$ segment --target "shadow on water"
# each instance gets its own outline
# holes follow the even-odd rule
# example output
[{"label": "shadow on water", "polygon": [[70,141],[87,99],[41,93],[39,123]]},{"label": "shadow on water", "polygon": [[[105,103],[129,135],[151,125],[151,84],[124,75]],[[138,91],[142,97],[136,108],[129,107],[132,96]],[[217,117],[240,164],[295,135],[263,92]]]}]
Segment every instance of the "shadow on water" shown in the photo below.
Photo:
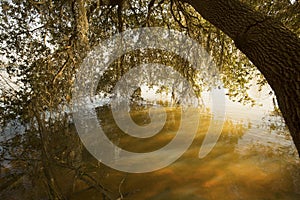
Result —
[{"label": "shadow on water", "polygon": [[[282,137],[277,143],[273,140],[257,141],[265,139],[258,134],[258,140],[253,139],[252,133],[262,131],[259,127],[250,123],[238,122],[228,119],[225,122],[222,133],[217,143],[209,155],[202,159],[198,159],[198,153],[210,123],[210,115],[204,111],[201,115],[200,124],[196,137],[189,149],[175,162],[169,166],[160,170],[149,173],[133,174],[117,171],[104,165],[90,155],[79,143],[74,125],[70,123],[69,127],[59,127],[55,129],[52,140],[53,144],[48,144],[48,148],[51,159],[49,166],[44,166],[39,149],[43,146],[37,141],[22,141],[22,137],[11,138],[6,142],[6,146],[1,142],[2,149],[1,156],[0,193],[1,199],[46,199],[50,195],[46,192],[49,181],[43,171],[47,167],[51,168],[52,175],[55,179],[56,188],[67,199],[135,199],[161,200],[168,199],[176,200],[211,199],[300,199],[300,181],[299,160],[293,152],[293,146],[284,143],[291,144],[290,137]],[[173,139],[180,124],[181,111],[178,107],[166,107],[167,121],[161,132],[150,138],[142,139],[134,138],[123,133],[115,123],[110,108],[105,106],[97,108],[98,117],[102,127],[109,138],[117,145],[129,151],[140,152],[149,152],[161,148]],[[132,108],[130,115],[137,124],[144,125],[151,122],[146,105]],[[266,133],[265,137],[273,137],[270,133],[276,135],[276,126],[272,126],[269,136]],[[285,130],[278,129],[277,134],[282,135]],[[21,151],[24,147],[29,151]],[[14,154],[9,156],[7,152]]]}]

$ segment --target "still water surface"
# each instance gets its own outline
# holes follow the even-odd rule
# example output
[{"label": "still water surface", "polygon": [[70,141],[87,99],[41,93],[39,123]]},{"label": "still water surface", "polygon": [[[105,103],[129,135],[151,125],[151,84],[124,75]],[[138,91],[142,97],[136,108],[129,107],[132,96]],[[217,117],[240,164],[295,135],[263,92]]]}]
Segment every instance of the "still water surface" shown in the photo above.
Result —
[{"label": "still water surface", "polygon": [[[300,199],[300,165],[296,150],[280,116],[270,114],[270,110],[260,107],[247,107],[240,105],[240,109],[235,103],[227,103],[226,119],[221,137],[211,153],[203,159],[198,159],[198,152],[210,122],[210,115],[202,113],[196,138],[187,152],[178,160],[171,165],[158,171],[142,174],[129,174],[116,171],[100,164],[100,168],[91,167],[89,172],[97,174],[105,188],[110,188],[114,194],[121,195],[125,199],[138,199],[161,200],[170,199],[174,200],[229,199]],[[180,108],[167,108],[168,118],[164,129],[156,136],[150,139],[135,140],[123,135],[116,143],[124,149],[137,152],[144,152],[158,149],[167,144],[174,136],[179,125]],[[109,109],[103,109],[98,111],[107,115],[102,116],[104,130],[109,130],[115,133],[120,132],[114,123]],[[149,122],[146,110],[136,110],[130,114],[139,125]],[[78,199],[88,198],[93,199],[98,199],[100,194],[92,190],[78,193],[71,198]],[[93,158],[89,158],[91,163],[96,162]],[[184,123],[194,123],[189,121]]]},{"label": "still water surface", "polygon": [[[89,180],[93,180],[105,188],[111,199],[146,200],[163,200],[167,199],[178,200],[217,200],[226,199],[230,200],[249,199],[253,200],[270,199],[300,199],[300,162],[292,141],[281,117],[271,112],[273,108],[269,100],[269,106],[247,106],[230,102],[227,98],[226,103],[226,117],[222,133],[217,143],[211,152],[202,159],[198,159],[198,153],[210,123],[211,117],[208,112],[201,110],[200,123],[195,140],[187,151],[175,162],[169,166],[160,170],[148,173],[133,174],[117,171],[101,164],[86,151],[84,151],[80,171],[88,175]],[[98,107],[98,112],[102,127],[110,139],[117,145],[129,151],[142,152],[148,152],[161,148],[172,140],[178,129],[180,123],[187,123],[192,126],[197,123],[188,120],[180,122],[181,110],[177,107],[166,107],[167,115],[167,122],[160,133],[148,139],[134,139],[124,134],[114,122],[111,110],[107,107]],[[69,199],[104,199],[99,189],[91,187],[81,179],[76,179],[80,174],[76,174],[65,168],[58,166],[53,170],[63,194]],[[3,199],[42,199],[43,192],[36,192],[42,188],[30,185],[30,177],[24,176],[22,180],[23,187],[14,188],[17,192],[7,192],[3,195]],[[147,107],[134,107],[131,111],[132,118],[139,125],[150,123]]]}]

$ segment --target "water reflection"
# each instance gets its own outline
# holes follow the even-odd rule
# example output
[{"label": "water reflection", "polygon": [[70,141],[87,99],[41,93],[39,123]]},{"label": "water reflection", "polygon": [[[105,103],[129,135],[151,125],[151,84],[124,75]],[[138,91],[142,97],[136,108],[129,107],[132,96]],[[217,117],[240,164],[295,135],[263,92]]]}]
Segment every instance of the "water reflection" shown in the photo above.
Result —
[{"label": "water reflection", "polygon": [[[59,188],[63,195],[69,199],[138,199],[158,200],[169,199],[175,200],[210,199],[300,199],[300,164],[290,138],[282,135],[285,129],[271,128],[271,132],[261,127],[251,121],[238,121],[231,119],[227,119],[218,142],[212,151],[203,159],[198,158],[199,149],[202,143],[210,122],[210,113],[202,111],[199,128],[195,140],[186,153],[178,160],[171,165],[158,171],[141,174],[122,173],[105,166],[95,159],[84,149],[80,163],[76,165],[53,161],[52,170]],[[110,108],[106,106],[97,108],[99,120],[106,134],[116,145],[130,151],[141,152],[149,152],[160,148],[172,140],[179,126],[181,113],[179,107],[166,107],[167,113],[167,122],[160,133],[150,138],[144,139],[133,138],[123,133],[114,122]],[[9,168],[1,166],[1,175],[0,184],[2,199],[41,199],[48,196],[44,184],[47,178],[39,174],[44,168],[36,162],[35,171],[31,176],[26,173],[26,166],[22,166],[22,161]],[[148,113],[149,106],[139,106],[135,105],[129,113],[136,123],[140,125],[148,124],[150,120]],[[68,158],[75,157],[77,153],[71,151],[64,154]],[[74,126],[70,126],[68,130],[72,134],[76,134]],[[61,144],[72,146],[66,139]],[[62,157],[57,160],[64,160]]]}]

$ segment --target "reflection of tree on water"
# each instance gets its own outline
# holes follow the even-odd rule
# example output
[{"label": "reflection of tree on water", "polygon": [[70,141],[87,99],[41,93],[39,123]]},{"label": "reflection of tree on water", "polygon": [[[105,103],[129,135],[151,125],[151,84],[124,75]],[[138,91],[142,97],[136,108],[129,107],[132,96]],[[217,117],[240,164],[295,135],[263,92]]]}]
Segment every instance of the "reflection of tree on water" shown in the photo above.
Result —
[{"label": "reflection of tree on water", "polygon": [[[1,141],[1,146],[3,146],[6,151],[1,156],[1,162],[6,161],[5,165],[1,166],[1,170],[6,170],[10,172],[18,172],[17,174],[21,174],[15,182],[10,183],[15,174],[13,173],[11,175],[4,173],[2,178],[3,190],[8,189],[8,191],[13,188],[16,183],[19,187],[23,180],[27,179],[25,185],[31,185],[24,198],[33,198],[34,196],[45,195],[43,191],[47,191],[55,193],[60,193],[60,189],[57,182],[57,178],[53,171],[55,167],[60,164],[76,167],[81,160],[81,152],[75,152],[79,148],[79,140],[73,127],[62,121],[53,121],[47,125],[39,123],[41,119],[37,119],[36,129],[29,129],[20,135],[15,136],[10,139],[5,141]],[[43,182],[47,183],[49,189],[40,186],[44,186]],[[35,189],[35,187],[39,188],[38,193],[32,193]],[[22,192],[18,191],[16,195],[22,195]]]},{"label": "reflection of tree on water", "polygon": [[[26,194],[27,195],[46,195],[42,193],[34,194],[30,193],[35,190],[41,191],[45,190],[40,188],[43,181],[50,182],[53,192],[61,191],[64,187],[60,182],[60,177],[57,176],[57,171],[69,171],[70,175],[66,175],[66,177],[74,175],[74,178],[79,180],[70,181],[69,185],[76,184],[77,181],[82,179],[75,173],[84,173],[84,168],[87,167],[85,162],[82,162],[81,153],[78,148],[79,143],[78,139],[74,140],[75,129],[73,125],[68,125],[66,128],[63,122],[59,121],[57,122],[53,122],[49,128],[42,131],[50,131],[46,134],[52,137],[43,140],[48,142],[43,144],[42,144],[40,140],[33,136],[28,137],[35,132],[30,133],[28,129],[24,137],[18,136],[14,137],[10,140],[1,143],[1,146],[5,149],[10,149],[5,154],[1,156],[2,161],[6,160],[8,163],[4,169],[2,165],[2,173],[1,176],[3,176],[1,183],[3,191],[10,191],[12,186],[16,186],[16,188],[23,187],[23,179],[27,181],[25,185],[30,185]],[[109,107],[98,107],[99,118],[102,126],[110,139],[121,147],[126,145],[126,138],[124,141],[124,133],[122,133],[114,123]],[[145,124],[149,123],[149,117],[147,114],[148,106],[137,107],[132,108],[132,115],[137,124]],[[178,128],[179,113],[175,114],[170,110],[169,115],[172,116],[167,122],[163,131],[172,132],[173,136]],[[155,139],[149,147],[151,149],[157,149],[165,145],[168,141],[155,143]],[[42,148],[47,148],[47,169],[45,169],[43,161],[45,155],[38,150]],[[232,142],[232,137],[222,137],[224,140]],[[43,175],[46,172],[43,170],[48,170],[52,173],[47,175],[51,177]],[[84,157],[83,160],[90,160],[91,158]],[[10,171],[20,171],[17,173],[11,173]],[[172,139],[171,135],[167,139]],[[84,156],[89,155],[85,153]]]},{"label": "reflection of tree on water", "polygon": [[[14,191],[15,187],[17,192],[22,188],[26,187],[26,194],[29,199],[33,196],[38,197],[47,195],[43,192],[33,193],[32,191],[43,191],[48,190],[40,185],[44,182],[48,183],[51,188],[52,192],[57,192],[63,195],[72,195],[78,193],[85,194],[85,190],[90,187],[94,191],[98,191],[97,196],[105,195],[119,197],[118,189],[113,189],[112,193],[107,192],[104,188],[110,189],[115,187],[111,184],[119,185],[121,180],[109,182],[103,189],[103,185],[100,180],[106,180],[105,176],[111,171],[95,160],[84,150],[83,159],[79,141],[76,135],[74,126],[70,124],[67,117],[61,116],[63,120],[53,121],[46,120],[46,116],[42,115],[39,120],[44,120],[48,124],[37,124],[36,129],[27,131],[23,136],[14,137],[13,142],[7,141],[7,144],[1,144],[5,149],[10,148],[15,150],[6,151],[9,157],[3,157],[3,159],[10,163],[10,169],[6,168],[7,172],[2,173],[3,178],[1,184],[4,191],[8,191],[7,195],[11,195],[10,191]],[[165,132],[172,133],[163,141],[159,136],[155,138],[159,141],[159,143],[153,142],[149,145],[145,145],[144,150],[131,148],[126,143],[128,138],[118,129],[110,112],[110,108],[106,106],[97,108],[101,124],[108,136],[114,143],[129,150],[148,151],[160,148],[170,141],[178,128],[179,115],[176,111],[176,107],[171,109],[168,115],[168,121],[164,128]],[[205,162],[224,156],[236,153],[235,150],[239,140],[243,135],[247,128],[245,125],[226,120],[223,132],[217,144],[211,153],[205,158]],[[151,123],[148,113],[151,104],[142,104],[143,100],[140,95],[140,89],[137,89],[132,97],[131,106],[131,115],[136,123],[140,125]],[[47,162],[43,161],[43,152],[39,152],[43,145],[47,148]],[[196,140],[197,145],[193,148],[197,153],[205,135],[201,135],[200,140]],[[35,136],[38,131],[43,131],[45,143],[41,143],[41,138]],[[264,152],[273,152],[267,146],[259,146]],[[209,120],[209,113],[203,116],[204,123]],[[249,151],[257,152],[257,145],[254,145]],[[68,174],[63,176],[64,184],[61,183],[62,176],[57,175],[66,172]],[[215,180],[206,182],[206,185],[215,184]],[[134,190],[130,190],[127,195],[133,195]],[[220,167],[224,167],[224,163],[220,163]],[[166,101],[165,105],[166,107],[170,104]],[[20,172],[10,172],[10,170],[15,170]],[[16,195],[23,195],[23,193],[16,193]],[[271,121],[277,119],[271,117]],[[227,160],[229,164],[233,160]],[[117,176],[126,177],[122,174]],[[44,172],[46,170],[52,173]],[[65,189],[70,187],[74,189]],[[47,169],[42,166],[46,165]],[[202,163],[198,163],[199,167]],[[47,177],[44,173],[48,173]]]},{"label": "reflection of tree on water", "polygon": [[[62,127],[61,123],[57,122],[52,124],[52,126],[49,130],[52,136],[47,145],[50,164],[47,167],[51,168],[53,178],[56,182],[56,188],[52,188],[61,191],[61,195],[72,197],[79,195],[83,196],[92,195],[99,198],[104,195],[113,199],[120,197],[119,189],[121,188],[122,195],[130,198],[141,193],[145,192],[141,187],[141,183],[134,185],[126,180],[131,180],[130,176],[125,173],[117,172],[109,168],[104,166],[95,159],[85,150],[83,150],[82,158],[80,152],[75,152],[78,144],[78,140],[74,140],[75,128],[72,124],[67,127]],[[199,184],[206,187],[217,186],[227,180],[228,175],[226,171],[216,169],[227,169],[234,170],[236,166],[230,166],[236,162],[242,162],[241,157],[253,163],[252,159],[261,159],[256,160],[261,168],[264,164],[266,169],[272,171],[274,165],[270,164],[270,159],[275,159],[277,155],[265,146],[258,146],[255,143],[252,148],[242,152],[236,151],[237,145],[247,129],[246,125],[242,123],[237,123],[226,119],[223,130],[218,142],[210,154],[201,161],[197,157],[200,146],[206,133],[210,118],[210,113],[201,115],[201,125],[195,141],[187,152],[178,161],[174,163],[174,167],[178,165],[188,165],[192,169],[196,167],[203,170],[209,170],[207,173],[216,178],[203,176],[198,178]],[[11,155],[10,165],[10,169],[2,169],[1,180],[2,194],[5,195],[22,195],[24,199],[39,198],[46,195],[46,193],[33,191],[46,191],[42,183],[50,180],[44,175],[43,168],[42,153],[36,150],[41,149],[39,140],[34,141],[29,139],[24,141],[19,153]],[[152,151],[160,148],[169,142],[177,131],[180,120],[180,115],[179,108],[170,108],[166,107],[168,116],[166,125],[160,134],[149,139],[134,141],[134,139],[130,138],[119,129],[114,122],[110,108],[107,106],[97,107],[98,116],[101,125],[106,134],[113,142],[121,147],[131,151],[144,152]],[[132,105],[130,113],[133,119],[137,124],[141,125],[150,123],[148,112],[151,105]],[[285,171],[285,177],[294,181],[299,181],[298,176],[295,172],[294,166],[291,165],[290,172]],[[21,137],[14,139],[5,146],[2,142],[1,146],[13,148],[18,149]],[[244,181],[243,179],[233,180],[227,185],[233,184],[232,187],[240,181]],[[135,180],[144,182],[144,178],[133,176]],[[283,161],[281,167],[285,168],[288,163]],[[260,158],[256,157],[264,151],[264,156]],[[189,170],[185,171],[186,176],[190,176]],[[149,173],[149,180],[155,179],[155,172],[152,179]],[[25,193],[19,192],[26,188]],[[229,172],[235,174],[235,170]],[[140,145],[130,145],[135,143]],[[19,173],[13,172],[15,169]],[[28,145],[24,150],[22,149]]]}]

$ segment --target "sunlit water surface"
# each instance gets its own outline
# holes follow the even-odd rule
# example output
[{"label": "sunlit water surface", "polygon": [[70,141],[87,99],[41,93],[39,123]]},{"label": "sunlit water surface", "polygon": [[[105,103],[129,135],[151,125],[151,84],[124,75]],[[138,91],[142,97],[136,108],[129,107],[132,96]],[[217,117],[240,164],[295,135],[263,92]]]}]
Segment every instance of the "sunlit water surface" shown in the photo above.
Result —
[{"label": "sunlit water surface", "polygon": [[[154,172],[134,174],[117,171],[102,164],[85,151],[83,159],[84,165],[83,171],[108,190],[111,199],[150,200],[163,200],[167,199],[180,200],[241,199],[300,199],[300,164],[295,148],[281,117],[270,113],[272,107],[251,107],[233,103],[226,100],[226,117],[221,136],[211,152],[205,157],[199,160],[198,153],[210,123],[211,117],[208,111],[196,110],[201,113],[200,122],[196,137],[189,149],[175,162],[169,166]],[[167,122],[161,132],[155,136],[148,139],[134,139],[124,134],[115,124],[110,109],[106,107],[97,108],[102,128],[115,144],[129,151],[142,152],[152,151],[162,147],[172,140],[178,129],[180,123],[187,123],[191,126],[197,123],[189,120],[180,121],[181,110],[177,107],[166,107],[167,117]],[[81,180],[74,181],[74,174],[65,169],[58,167],[55,171],[58,181],[64,194],[70,199],[104,199],[99,189],[89,187],[87,183]],[[137,107],[131,110],[131,115],[137,124],[143,125],[151,122],[146,107]],[[30,187],[25,188],[21,194],[27,193]],[[18,194],[10,193],[11,197]]]},{"label": "sunlit water surface", "polygon": [[[100,169],[90,168],[91,172],[98,173],[99,178],[104,186],[125,199],[144,199],[159,200],[170,199],[174,200],[229,199],[300,199],[300,166],[296,150],[280,116],[273,116],[268,110],[261,107],[246,107],[228,103],[226,111],[226,118],[221,136],[212,151],[203,159],[198,159],[198,153],[210,123],[210,115],[206,113],[201,114],[200,123],[196,138],[187,152],[179,159],[168,167],[150,173],[136,174],[123,173],[101,165]],[[117,144],[127,150],[138,152],[144,152],[158,149],[165,145],[172,140],[178,129],[180,121],[180,108],[166,108],[168,115],[167,123],[162,131],[156,136],[150,139],[142,140],[135,140],[123,135]],[[138,124],[149,123],[149,119],[146,111],[142,109],[131,112],[133,118]],[[85,198],[95,199],[99,198],[99,193],[91,191],[86,191],[72,196],[75,200]],[[104,130],[108,130],[118,133],[118,129],[114,123],[109,123],[111,116],[108,110],[105,118]],[[188,123],[192,125],[197,123],[188,120],[181,123]],[[90,162],[96,162],[92,158]]]}]

